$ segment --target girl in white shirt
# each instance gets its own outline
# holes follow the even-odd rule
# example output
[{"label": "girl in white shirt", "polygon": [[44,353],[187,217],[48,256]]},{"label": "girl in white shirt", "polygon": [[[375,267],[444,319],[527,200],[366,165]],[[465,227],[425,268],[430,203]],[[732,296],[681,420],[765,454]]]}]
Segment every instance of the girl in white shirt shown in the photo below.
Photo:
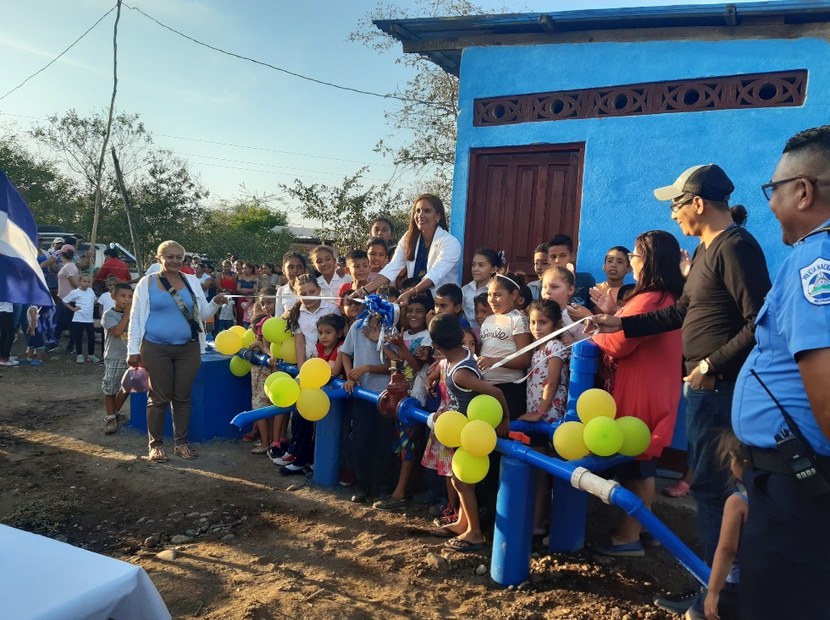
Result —
[{"label": "girl in white shirt", "polygon": [[307,264],[305,256],[297,252],[292,251],[285,254],[282,260],[283,272],[289,281],[284,285],[279,287],[276,294],[277,296],[275,306],[275,316],[287,319],[287,314],[296,302],[296,297],[293,290],[297,277],[306,273],[307,269]]},{"label": "girl in white shirt", "polygon": [[322,292],[318,283],[313,276],[307,274],[298,277],[295,282],[295,290],[298,300],[290,311],[287,321],[289,327],[294,335],[297,360],[297,366],[300,367],[308,359],[314,356],[318,336],[317,327],[317,321],[323,316],[330,314],[341,315],[339,307],[333,303],[318,299],[305,299],[309,297],[320,297]]},{"label": "girl in white shirt", "polygon": [[488,286],[488,300],[494,313],[485,320],[481,327],[480,334],[481,348],[478,366],[483,372],[484,380],[500,389],[503,393],[509,409],[511,421],[516,419],[526,411],[526,392],[524,376],[531,362],[532,352],[525,353],[495,369],[490,369],[493,365],[516,351],[529,345],[532,340],[529,330],[527,317],[514,308],[524,281],[523,277],[515,274],[494,274]]},{"label": "girl in white shirt", "polygon": [[480,328],[475,316],[475,298],[479,295],[486,292],[489,283],[492,277],[503,264],[502,254],[488,248],[479,248],[474,254],[471,265],[472,281],[462,287],[463,301],[462,305],[464,316],[472,328]]},{"label": "girl in white shirt", "polygon": [[332,248],[321,244],[312,250],[310,257],[320,276],[317,280],[322,292],[320,295],[337,299],[339,294],[340,287],[345,283],[354,281],[351,276],[347,274],[342,278],[336,273],[337,263],[337,259]]},{"label": "girl in white shirt", "polygon": [[[92,277],[88,274],[81,274],[78,280],[79,287],[63,297],[63,303],[73,314],[70,329],[70,346],[74,348],[77,354],[76,362],[80,364],[88,360],[94,362],[101,361],[94,354],[95,340],[93,315],[96,298],[92,288]],[[88,354],[85,359],[82,350],[82,343],[84,331],[87,336]]]}]

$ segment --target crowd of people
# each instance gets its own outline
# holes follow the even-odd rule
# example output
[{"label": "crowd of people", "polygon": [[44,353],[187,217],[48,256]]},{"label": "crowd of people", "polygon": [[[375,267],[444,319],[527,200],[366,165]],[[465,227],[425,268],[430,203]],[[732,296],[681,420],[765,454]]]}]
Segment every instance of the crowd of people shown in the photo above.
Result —
[{"label": "crowd of people", "polygon": [[[136,283],[115,262],[95,278],[110,287],[96,302],[110,304],[103,314],[106,411],[105,433],[116,432],[125,419],[118,379],[128,367],[144,367],[149,375],[148,429],[150,461],[166,462],[162,431],[168,405],[173,410],[174,454],[188,460],[198,456],[187,441],[191,385],[199,367],[206,334],[240,325],[255,332],[251,348],[271,355],[271,365],[252,367],[252,409],[270,405],[262,386],[278,364],[262,326],[271,317],[284,317],[293,334],[298,366],[313,356],[327,361],[350,393],[358,386],[381,393],[389,382],[390,368],[402,370],[413,395],[435,420],[448,410],[464,412],[475,394],[490,394],[501,404],[503,415],[496,434],[506,437],[511,420],[552,423],[566,414],[571,345],[590,336],[603,354],[597,385],[612,393],[619,415],[635,416],[647,423],[653,438],[646,453],[607,472],[650,507],[655,493],[656,460],[672,441],[682,386],[689,443],[690,489],[696,502],[703,559],[713,567],[710,589],[694,602],[663,600],[660,604],[693,618],[737,618],[738,587],[756,597],[739,601],[757,617],[793,617],[790,608],[771,615],[762,590],[787,587],[798,593],[801,617],[816,617],[816,593],[828,582],[826,517],[830,514],[830,487],[817,484],[806,494],[801,479],[830,476],[830,414],[826,371],[830,346],[830,281],[807,284],[828,269],[830,202],[822,189],[830,162],[830,126],[792,137],[765,193],[784,233],[784,242],[796,248],[773,287],[761,247],[745,226],[746,209],[728,206],[735,185],[717,164],[690,167],[672,184],[653,191],[657,200],[666,201],[682,234],[700,241],[691,257],[665,230],[643,231],[628,248],[625,239],[613,239],[601,267],[606,279],[598,284],[588,271],[577,271],[575,247],[568,235],[558,234],[534,247],[534,274],[511,271],[508,257],[495,248],[478,248],[461,282],[461,246],[448,231],[447,215],[439,197],[425,193],[414,200],[409,225],[396,244],[393,224],[384,218],[372,222],[365,245],[344,253],[322,244],[309,253],[287,252],[279,267],[226,258],[219,272],[172,240],[159,245],[156,265]],[[439,443],[431,426],[412,426],[384,416],[367,400],[347,399],[342,427],[341,483],[351,486],[353,502],[371,501],[376,510],[401,510],[411,501],[430,505],[437,522],[430,533],[458,552],[480,549],[494,514],[499,454],[480,485],[465,484],[452,473],[452,450]],[[91,340],[84,356],[82,339],[92,321],[93,281],[73,259],[73,246],[67,243],[46,260],[57,265],[59,308],[52,344],[70,327],[70,350],[80,362],[97,361]],[[267,455],[285,476],[313,471],[314,424],[296,413],[258,421],[246,438],[254,455]],[[641,556],[654,538],[625,514],[608,540],[593,549],[614,556]],[[378,317],[363,314],[362,298],[381,294],[401,310],[396,329],[382,339]],[[546,534],[549,481],[539,475],[534,535]],[[35,364],[49,339],[37,339],[42,308],[28,310],[31,358]],[[786,436],[798,437],[810,465],[794,475],[797,463],[778,447]],[[784,417],[750,374],[763,376],[795,419]],[[9,365],[8,326],[11,310],[0,304],[3,329],[0,364]],[[546,434],[529,433],[531,447],[554,455]],[[740,587],[735,558],[741,537]],[[748,492],[735,495],[741,476]]]}]

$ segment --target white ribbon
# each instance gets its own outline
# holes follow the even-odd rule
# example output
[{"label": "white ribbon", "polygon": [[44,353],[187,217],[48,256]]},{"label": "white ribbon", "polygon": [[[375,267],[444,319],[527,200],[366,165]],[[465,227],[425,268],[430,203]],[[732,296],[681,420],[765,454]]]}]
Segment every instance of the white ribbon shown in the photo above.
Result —
[{"label": "white ribbon", "polygon": [[[263,295],[253,294],[249,295],[231,294],[226,294],[225,297],[229,299],[234,298],[245,298],[250,297],[279,299],[287,297],[286,295]],[[294,295],[297,301],[308,300],[332,300],[339,301],[341,297],[325,296],[306,296],[308,295],[298,296]],[[361,298],[355,298],[351,300],[360,303],[365,303],[365,299]]]},{"label": "white ribbon", "polygon": [[[547,335],[535,341],[523,348],[513,353],[491,366],[488,370],[491,370],[500,367],[514,359],[530,351],[532,351],[542,344],[568,331],[580,323],[587,322],[591,317],[585,317]],[[577,343],[573,343],[572,346]]]}]

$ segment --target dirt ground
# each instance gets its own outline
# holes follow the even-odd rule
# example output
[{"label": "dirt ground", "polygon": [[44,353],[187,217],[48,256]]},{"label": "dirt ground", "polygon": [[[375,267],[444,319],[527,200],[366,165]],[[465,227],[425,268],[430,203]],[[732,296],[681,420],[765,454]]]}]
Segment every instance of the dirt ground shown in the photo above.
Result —
[{"label": "dirt ground", "polygon": [[[250,445],[231,441],[195,445],[201,456],[191,463],[171,456],[170,464],[152,464],[146,460],[146,436],[127,428],[110,437],[103,434],[102,364],[76,365],[74,356],[56,354],[42,367],[0,368],[0,522],[144,567],[175,618],[245,619],[314,618],[483,618],[514,620],[534,618],[606,619],[671,618],[650,604],[653,595],[690,588],[695,582],[663,548],[647,550],[646,558],[610,559],[587,552],[575,555],[551,554],[536,542],[529,581],[516,589],[504,589],[476,571],[489,566],[489,551],[464,555],[443,548],[440,540],[429,537],[430,518],[425,508],[413,506],[401,513],[385,513],[349,502],[346,489],[333,492],[301,485],[300,477],[282,478],[268,458],[249,454]],[[687,507],[666,500],[654,510],[683,539],[693,543],[694,517]],[[592,500],[587,540],[602,543],[614,518],[610,508]],[[430,552],[448,560],[439,568],[431,568],[426,561]],[[157,556],[163,550],[176,550],[175,559],[165,561]],[[22,342],[17,342],[13,354],[22,355]]]}]

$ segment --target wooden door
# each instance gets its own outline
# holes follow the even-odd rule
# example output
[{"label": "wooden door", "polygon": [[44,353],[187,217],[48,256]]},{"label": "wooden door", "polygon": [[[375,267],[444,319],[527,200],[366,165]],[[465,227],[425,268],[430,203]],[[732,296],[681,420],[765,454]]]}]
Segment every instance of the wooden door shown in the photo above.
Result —
[{"label": "wooden door", "polygon": [[464,281],[469,280],[469,269],[474,251],[481,246],[505,251],[512,271],[524,271],[530,280],[535,279],[533,264],[533,253],[536,246],[547,241],[557,233],[569,234],[577,247],[580,209],[584,144],[542,145],[472,150],[465,231],[464,256]]}]

